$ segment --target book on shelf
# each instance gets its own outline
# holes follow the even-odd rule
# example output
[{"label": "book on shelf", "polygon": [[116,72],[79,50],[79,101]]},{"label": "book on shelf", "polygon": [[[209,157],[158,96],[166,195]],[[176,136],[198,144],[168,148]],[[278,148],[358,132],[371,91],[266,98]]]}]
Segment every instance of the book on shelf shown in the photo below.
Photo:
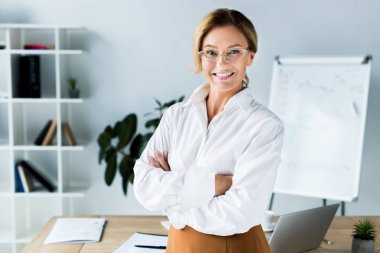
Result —
[{"label": "book on shelf", "polygon": [[71,146],[75,146],[77,142],[76,141],[75,137],[69,124],[67,123],[69,122],[63,122],[62,125],[62,130],[64,134],[67,144]]},{"label": "book on shelf", "polygon": [[40,183],[42,186],[50,192],[53,192],[56,188],[52,181],[45,175],[40,171],[33,165],[29,162],[25,160],[23,160],[18,163],[18,165],[19,165],[26,171],[33,177],[33,179]]},{"label": "book on shelf", "polygon": [[33,179],[29,171],[22,167],[22,165],[18,164],[17,167],[18,173],[21,179],[22,189],[23,187],[24,192],[32,192],[34,189],[34,184]]},{"label": "book on shelf", "polygon": [[40,57],[37,55],[29,55],[27,56],[21,56],[19,60],[19,74],[18,93],[19,97],[24,98],[41,98],[41,88],[40,65]]},{"label": "book on shelf", "polygon": [[26,44],[24,45],[24,49],[26,49],[31,50],[29,49],[36,50],[46,50],[55,49],[55,45],[53,44]]},{"label": "book on shelf", "polygon": [[43,129],[40,132],[38,136],[34,142],[35,145],[42,145],[44,138],[46,135],[52,123],[52,122],[51,118],[45,125]]},{"label": "book on shelf", "polygon": [[54,137],[56,133],[57,127],[57,119],[55,118],[53,118],[48,130],[43,140],[41,145],[46,146],[51,144]]},{"label": "book on shelf", "polygon": [[15,181],[16,181],[15,183],[16,187],[15,191],[18,192],[24,192],[24,190],[21,179],[18,168],[18,166],[16,163],[15,168]]}]

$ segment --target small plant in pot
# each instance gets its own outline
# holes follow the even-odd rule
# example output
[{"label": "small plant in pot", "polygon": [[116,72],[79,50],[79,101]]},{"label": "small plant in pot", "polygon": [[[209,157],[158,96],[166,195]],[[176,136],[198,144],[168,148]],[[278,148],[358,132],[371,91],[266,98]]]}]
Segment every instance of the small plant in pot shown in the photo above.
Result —
[{"label": "small plant in pot", "polygon": [[80,92],[78,88],[77,90],[77,80],[74,78],[69,78],[68,82],[70,87],[70,89],[68,91],[69,97],[72,98],[79,98]]},{"label": "small plant in pot", "polygon": [[352,237],[353,237],[352,246],[352,253],[374,253],[375,251],[375,244],[376,234],[375,225],[372,221],[368,219],[365,219],[360,221],[360,220],[355,223],[353,232]]}]

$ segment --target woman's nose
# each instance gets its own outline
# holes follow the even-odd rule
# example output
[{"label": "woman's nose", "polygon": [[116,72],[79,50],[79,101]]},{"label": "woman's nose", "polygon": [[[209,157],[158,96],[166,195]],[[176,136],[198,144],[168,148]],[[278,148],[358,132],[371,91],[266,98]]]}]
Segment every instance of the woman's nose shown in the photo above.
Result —
[{"label": "woman's nose", "polygon": [[226,58],[226,55],[224,54],[220,54],[217,59],[217,65],[222,65],[220,66],[228,64],[228,62]]}]

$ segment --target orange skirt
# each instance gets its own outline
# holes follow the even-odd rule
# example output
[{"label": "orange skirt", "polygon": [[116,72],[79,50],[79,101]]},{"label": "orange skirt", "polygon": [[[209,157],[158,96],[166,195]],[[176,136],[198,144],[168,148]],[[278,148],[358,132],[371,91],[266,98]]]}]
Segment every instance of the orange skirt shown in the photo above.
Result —
[{"label": "orange skirt", "polygon": [[167,246],[166,253],[270,253],[271,251],[261,225],[254,226],[248,231],[244,233],[227,236],[221,236],[206,234],[200,232],[186,225],[183,229],[176,229],[172,226],[170,227]]}]

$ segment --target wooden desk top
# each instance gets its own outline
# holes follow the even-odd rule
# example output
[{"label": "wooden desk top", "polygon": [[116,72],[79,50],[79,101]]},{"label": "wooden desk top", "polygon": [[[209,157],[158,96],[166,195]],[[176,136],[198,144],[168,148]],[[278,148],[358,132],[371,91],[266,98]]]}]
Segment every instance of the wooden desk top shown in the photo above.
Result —
[{"label": "wooden desk top", "polygon": [[[95,215],[77,216],[64,216],[67,217],[103,217],[108,219],[100,242],[96,243],[81,244],[52,244],[44,245],[43,242],[55,223],[57,217],[53,217],[26,247],[22,251],[22,253],[30,253],[34,252],[45,253],[51,252],[58,253],[110,253],[118,247],[127,239],[137,231],[151,233],[167,234],[169,232],[159,222],[168,219],[164,216],[99,216]],[[352,237],[351,239],[352,227],[356,220],[365,217],[335,217],[325,237],[325,238],[333,242],[332,246],[322,242],[321,247],[316,250],[310,251],[310,253],[347,253],[351,252],[351,247]],[[378,217],[367,217],[375,222],[378,232],[378,238],[380,238],[379,232],[380,228],[380,216]],[[380,239],[376,244],[376,252],[380,252]]]}]

